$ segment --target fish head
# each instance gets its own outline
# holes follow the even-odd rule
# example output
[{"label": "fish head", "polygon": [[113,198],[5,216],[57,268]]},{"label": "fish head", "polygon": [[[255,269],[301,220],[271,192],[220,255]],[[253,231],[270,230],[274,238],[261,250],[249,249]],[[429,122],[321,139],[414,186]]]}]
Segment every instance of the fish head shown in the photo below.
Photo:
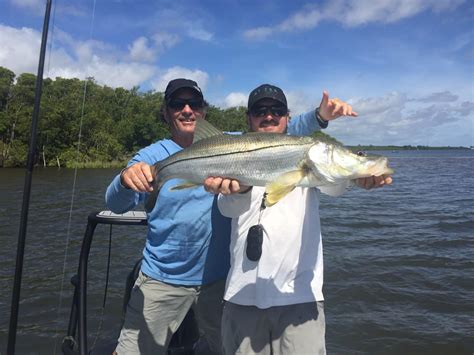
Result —
[{"label": "fish head", "polygon": [[389,175],[393,174],[393,170],[388,167],[388,161],[386,157],[380,156],[368,156],[361,154],[357,154],[342,146],[337,144],[329,143],[322,141],[317,141],[311,147],[308,152],[309,164],[315,175],[321,180],[330,184],[336,184],[343,181],[372,176],[380,176],[385,174]]}]

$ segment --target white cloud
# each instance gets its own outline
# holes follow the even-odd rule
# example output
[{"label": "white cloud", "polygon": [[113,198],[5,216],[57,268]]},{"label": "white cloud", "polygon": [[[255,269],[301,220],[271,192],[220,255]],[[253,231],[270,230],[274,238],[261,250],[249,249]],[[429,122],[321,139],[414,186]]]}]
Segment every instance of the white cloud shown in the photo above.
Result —
[{"label": "white cloud", "polygon": [[258,27],[245,31],[244,33],[244,37],[251,40],[253,39],[256,40],[264,39],[272,34],[274,30],[270,27]]},{"label": "white cloud", "polygon": [[445,92],[439,92],[433,93],[425,97],[419,98],[418,101],[423,102],[453,102],[458,100],[459,96],[447,91],[443,91]]},{"label": "white cloud", "polygon": [[456,52],[465,49],[469,49],[469,47],[473,47],[473,44],[474,40],[471,32],[468,32],[457,35],[452,41],[451,51]]},{"label": "white cloud", "polygon": [[100,84],[107,85],[113,87],[118,87],[131,88],[135,86],[140,86],[145,81],[152,77],[155,72],[154,66],[139,63],[119,62],[110,62],[98,57],[94,56],[89,63],[81,63],[81,66],[74,65],[51,67],[49,77],[78,78],[84,79],[88,77],[93,77]]},{"label": "white cloud", "polygon": [[178,78],[184,78],[191,79],[197,82],[199,86],[204,92],[206,88],[209,81],[209,76],[206,72],[196,69],[194,70],[186,68],[176,66],[160,72],[151,82],[153,88],[158,91],[164,92],[169,81]]},{"label": "white cloud", "polygon": [[379,97],[363,99],[356,100],[353,105],[353,106],[360,115],[374,116],[379,115],[388,111],[392,110],[396,107],[399,108],[403,108],[407,100],[405,95],[401,94],[397,92],[392,92],[387,94],[383,97]]},{"label": "white cloud", "polygon": [[189,37],[203,41],[210,41],[213,39],[214,35],[210,32],[199,26],[194,25],[190,23],[187,33]]},{"label": "white cloud", "polygon": [[320,11],[309,6],[306,6],[302,11],[295,14],[291,16],[280,24],[277,28],[278,31],[286,32],[290,31],[310,29],[315,27],[323,19]]},{"label": "white cloud", "polygon": [[[76,41],[66,33],[58,31],[57,41],[51,53],[46,54],[45,76],[53,77],[60,76],[66,78],[79,78],[94,77],[98,83],[115,87],[120,86],[127,88],[139,85],[153,76],[156,70],[154,66],[136,61],[123,61],[119,59],[123,57],[118,49],[99,41]],[[37,69],[41,34],[37,31],[26,28],[18,29],[6,26],[0,25],[0,65],[10,69],[18,75],[25,72],[36,73]]]},{"label": "white cloud", "polygon": [[35,73],[38,65],[38,59],[41,39],[41,35],[38,31],[28,28],[24,28],[18,29],[2,25],[0,25],[0,65],[9,69],[18,74],[25,72]]},{"label": "white cloud", "polygon": [[[431,93],[417,99],[408,99],[408,94],[393,92],[380,97],[374,97],[366,99],[355,99],[352,104],[354,108],[359,114],[359,118],[340,118],[330,124],[328,132],[347,145],[364,144],[384,145],[388,143],[398,145],[448,145],[447,140],[430,138],[436,136],[441,137],[440,132],[444,132],[450,136],[450,141],[454,142],[459,141],[461,135],[466,135],[465,127],[474,124],[474,102],[462,102],[452,99],[458,96],[450,92],[436,93]],[[434,101],[441,93],[443,97],[449,97],[452,101]],[[464,136],[461,141],[467,142]]]},{"label": "white cloud", "polygon": [[285,94],[287,98],[288,103],[288,107],[290,110],[291,116],[294,116],[316,108],[319,104],[319,100],[317,103],[303,91],[297,90],[299,91],[286,91],[285,89]]},{"label": "white cloud", "polygon": [[76,57],[77,61],[81,62],[81,63],[90,61],[94,56],[104,58],[118,58],[123,57],[122,53],[118,49],[113,46],[103,42],[95,40],[80,41],[76,41],[71,38],[62,44],[68,49],[70,53]]},{"label": "white cloud", "polygon": [[[57,2],[53,1],[52,5],[53,11],[51,12],[63,15],[68,15],[76,17],[81,17],[88,16],[88,13],[81,8],[80,4],[78,5],[79,2]],[[43,17],[45,13],[46,7],[46,0],[10,0],[10,3],[14,6],[22,9],[23,10],[27,10],[29,14],[34,15],[39,17]]]},{"label": "white cloud", "polygon": [[179,35],[172,34],[165,32],[156,32],[152,37],[152,43],[149,42],[148,38],[142,36],[136,39],[129,47],[130,58],[133,60],[140,61],[151,62],[157,59],[157,56],[163,52],[167,49],[170,48],[180,41]]},{"label": "white cloud", "polygon": [[[465,146],[474,144],[474,102],[459,100],[458,95],[449,91],[428,93],[415,98],[408,93],[398,92],[389,92],[380,96],[365,98],[345,98],[346,102],[350,103],[359,114],[358,118],[343,117],[331,122],[326,132],[346,145],[368,144],[379,145],[393,144],[398,145],[435,145],[442,146],[449,145],[456,146],[462,141]],[[285,91],[292,116],[312,110],[320,104],[321,97],[312,89]]]},{"label": "white cloud", "polygon": [[[463,101],[454,111],[464,117],[469,115],[474,112],[474,102]],[[474,130],[472,133],[474,134]]]},{"label": "white cloud", "polygon": [[466,0],[380,0],[376,1],[370,0],[329,0],[322,5],[306,5],[299,11],[293,14],[288,18],[280,23],[273,26],[252,28],[244,32],[244,37],[251,40],[260,40],[269,36],[274,33],[300,31],[312,29],[318,26],[321,21],[331,21],[338,22],[349,27],[354,27],[374,22],[387,23],[391,23],[414,16],[424,11],[430,10],[435,12],[450,11],[462,4]]},{"label": "white cloud", "polygon": [[148,39],[142,36],[136,39],[129,47],[130,56],[132,60],[142,61],[146,61],[151,62],[156,58],[156,51],[148,45]]},{"label": "white cloud", "polygon": [[113,62],[108,62],[95,57],[91,64],[86,67],[86,71],[100,83],[105,83],[113,87],[121,87],[130,88],[134,86],[138,86],[149,78],[151,78],[155,71],[154,66],[139,63],[119,62],[121,63]]},{"label": "white cloud", "polygon": [[[51,53],[47,53],[45,71],[45,76],[83,79],[93,76],[98,83],[114,87],[122,87],[129,88],[142,85],[150,80],[153,88],[160,91],[164,90],[169,80],[179,77],[185,77],[197,81],[202,89],[205,89],[209,81],[209,75],[202,70],[179,67],[174,67],[158,71],[154,65],[150,63],[160,51],[170,47],[179,41],[179,37],[162,32],[154,34],[151,42],[145,37],[140,37],[128,46],[129,56],[125,55],[121,50],[109,44],[96,40],[78,41],[67,33],[56,29],[54,46]],[[41,34],[33,29],[25,28],[18,29],[6,26],[0,24],[0,65],[10,69],[18,75],[25,72],[36,73],[41,38]]]},{"label": "white cloud", "polygon": [[429,1],[413,0],[408,1],[404,0],[390,1],[385,0],[372,2],[366,1],[340,1],[340,9],[326,8],[324,12],[325,17],[342,23],[348,26],[356,26],[372,22],[392,23],[392,22],[415,15],[431,5]]},{"label": "white cloud", "polygon": [[44,12],[45,8],[45,2],[42,0],[11,0],[10,2],[15,6],[32,10],[41,10],[43,11],[42,16]]},{"label": "white cloud", "polygon": [[201,6],[192,7],[188,6],[184,7],[176,2],[174,4],[170,2],[167,6],[162,8],[159,12],[155,14],[153,21],[159,25],[160,29],[164,30],[170,33],[178,33],[182,36],[185,36],[202,41],[211,41],[214,37],[214,33],[207,29],[213,18],[203,11]]},{"label": "white cloud", "polygon": [[242,106],[246,107],[247,103],[248,95],[238,92],[232,92],[225,97],[223,105],[223,108],[227,108],[234,107]]},{"label": "white cloud", "polygon": [[73,2],[69,3],[56,3],[55,6],[57,6],[55,10],[58,14],[64,15],[68,15],[76,17],[87,17],[90,15],[88,11],[87,10],[80,7],[81,6],[77,6],[76,7],[77,3],[71,3]]},{"label": "white cloud", "polygon": [[178,35],[165,32],[156,32],[152,37],[152,38],[155,43],[155,44],[159,50],[163,50],[167,48],[169,48],[173,46],[179,42],[180,38]]}]

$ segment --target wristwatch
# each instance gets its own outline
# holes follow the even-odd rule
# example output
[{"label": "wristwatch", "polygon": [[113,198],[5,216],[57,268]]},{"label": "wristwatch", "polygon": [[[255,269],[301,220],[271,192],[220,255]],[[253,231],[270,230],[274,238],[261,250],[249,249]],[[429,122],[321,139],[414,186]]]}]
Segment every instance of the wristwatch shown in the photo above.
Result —
[{"label": "wristwatch", "polygon": [[316,118],[321,128],[327,128],[328,126],[329,121],[324,120],[324,118],[320,115],[319,111],[319,107],[315,109],[315,112]]}]

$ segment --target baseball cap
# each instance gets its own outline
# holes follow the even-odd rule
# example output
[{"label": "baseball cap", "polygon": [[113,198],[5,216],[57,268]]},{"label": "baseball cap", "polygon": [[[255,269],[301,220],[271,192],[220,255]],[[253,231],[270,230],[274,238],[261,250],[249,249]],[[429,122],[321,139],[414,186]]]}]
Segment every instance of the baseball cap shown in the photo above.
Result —
[{"label": "baseball cap", "polygon": [[203,99],[203,95],[201,90],[195,81],[188,79],[183,78],[179,78],[177,79],[171,80],[168,84],[165,91],[165,100],[168,104],[173,94],[178,90],[184,88],[188,88],[193,90],[198,94],[199,98]]},{"label": "baseball cap", "polygon": [[252,91],[249,96],[248,101],[248,109],[252,108],[253,105],[260,100],[267,98],[276,100],[282,104],[287,108],[287,102],[286,97],[282,90],[278,87],[268,84],[263,84]]}]

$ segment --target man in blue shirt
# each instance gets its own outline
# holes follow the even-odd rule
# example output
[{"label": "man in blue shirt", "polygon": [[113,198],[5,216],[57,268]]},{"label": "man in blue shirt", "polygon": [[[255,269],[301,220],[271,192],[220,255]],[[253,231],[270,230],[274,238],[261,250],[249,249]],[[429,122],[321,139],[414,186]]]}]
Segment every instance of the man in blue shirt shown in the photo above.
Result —
[{"label": "man in blue shirt", "polygon": [[[203,187],[173,191],[169,189],[179,183],[175,178],[167,182],[161,189],[155,207],[147,213],[148,229],[141,270],[132,292],[116,351],[119,355],[124,354],[165,354],[172,336],[183,320],[189,309],[193,308],[200,329],[204,334],[212,352],[221,353],[221,329],[222,301],[226,277],[229,267],[229,253],[230,219],[221,215],[216,205],[216,197],[205,191]],[[197,83],[187,79],[176,79],[168,82],[161,117],[169,126],[172,139],[163,139],[140,150],[129,162],[127,166],[110,184],[106,193],[106,205],[115,213],[124,213],[145,202],[153,188],[151,167],[156,163],[192,144],[196,119],[205,119],[208,105]],[[337,116],[346,115],[355,116],[350,106],[336,99],[331,101],[325,92],[319,109],[293,118],[288,125],[288,134],[308,135],[325,126],[319,115]],[[267,84],[267,89],[271,90],[276,87]]]}]

